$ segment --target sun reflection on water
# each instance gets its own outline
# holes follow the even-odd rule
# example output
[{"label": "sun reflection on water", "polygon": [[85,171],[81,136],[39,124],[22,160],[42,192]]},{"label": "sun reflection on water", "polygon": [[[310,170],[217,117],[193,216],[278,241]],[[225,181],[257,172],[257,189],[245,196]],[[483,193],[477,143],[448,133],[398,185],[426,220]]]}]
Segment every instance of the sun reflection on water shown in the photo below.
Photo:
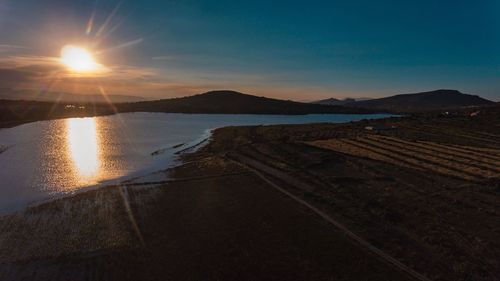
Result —
[{"label": "sun reflection on water", "polygon": [[68,152],[72,161],[78,179],[83,182],[83,181],[87,182],[95,180],[99,172],[100,163],[99,146],[99,137],[97,131],[97,123],[95,118],[72,118],[66,120],[67,124],[67,132]]}]

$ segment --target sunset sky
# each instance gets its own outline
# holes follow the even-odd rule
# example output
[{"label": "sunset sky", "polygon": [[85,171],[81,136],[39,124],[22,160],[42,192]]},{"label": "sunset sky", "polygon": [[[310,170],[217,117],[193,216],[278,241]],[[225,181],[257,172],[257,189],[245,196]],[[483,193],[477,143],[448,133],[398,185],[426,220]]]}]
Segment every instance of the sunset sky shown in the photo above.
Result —
[{"label": "sunset sky", "polygon": [[[465,1],[459,0],[384,1],[362,0],[325,1],[149,0],[136,1],[94,0],[0,0],[0,88],[96,94],[102,92],[156,98],[164,98],[189,95],[215,89],[231,89],[253,94],[286,99],[309,100],[332,97],[376,97],[444,88],[456,89],[500,101],[500,0]],[[60,62],[61,49],[68,44],[86,48],[105,71],[76,73]]]}]

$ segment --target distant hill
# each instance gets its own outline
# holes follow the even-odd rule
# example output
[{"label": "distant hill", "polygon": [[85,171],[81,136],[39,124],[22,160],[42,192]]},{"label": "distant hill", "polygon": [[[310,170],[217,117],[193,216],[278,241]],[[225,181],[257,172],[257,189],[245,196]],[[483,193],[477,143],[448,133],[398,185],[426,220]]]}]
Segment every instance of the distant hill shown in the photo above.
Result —
[{"label": "distant hill", "polygon": [[213,91],[202,94],[187,97],[123,104],[118,106],[118,110],[122,112],[140,111],[153,112],[192,113],[210,113],[233,114],[299,114],[322,113],[370,113],[374,111],[367,109],[349,108],[345,107],[306,103],[260,97],[232,91],[222,90],[224,91]]},{"label": "distant hill", "polygon": [[347,98],[343,99],[329,98],[330,99],[326,99],[310,102],[314,104],[333,105],[343,105],[359,101],[369,100],[366,98]]},{"label": "distant hill", "polygon": [[13,100],[4,100],[0,99],[0,128],[16,126],[25,123],[43,120],[48,120],[61,118],[82,117],[109,115],[116,113],[114,105],[103,103],[89,103],[87,104],[81,103],[76,106],[68,107],[66,103],[54,102],[29,101]]},{"label": "distant hill", "polygon": [[402,94],[384,98],[348,103],[345,106],[377,110],[384,110],[394,112],[408,112],[427,111],[445,109],[461,108],[465,107],[478,106],[492,105],[495,103],[475,95],[464,94],[456,90],[447,90],[443,89],[434,91],[410,94]]},{"label": "distant hill", "polygon": [[7,100],[22,100],[31,101],[52,102],[56,101],[70,103],[103,103],[110,102],[115,103],[132,102],[145,101],[146,99],[140,97],[123,95],[107,95],[106,97],[102,95],[91,95],[77,94],[58,92],[45,92],[39,93],[38,91],[30,90],[14,90],[5,88],[0,90],[0,99]]}]

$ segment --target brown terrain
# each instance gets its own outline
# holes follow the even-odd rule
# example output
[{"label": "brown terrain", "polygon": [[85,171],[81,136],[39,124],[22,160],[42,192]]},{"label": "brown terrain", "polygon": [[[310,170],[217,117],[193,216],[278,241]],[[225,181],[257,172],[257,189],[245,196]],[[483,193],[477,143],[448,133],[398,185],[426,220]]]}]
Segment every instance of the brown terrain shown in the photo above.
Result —
[{"label": "brown terrain", "polygon": [[[473,117],[464,113],[449,116],[423,115],[343,124],[231,127],[215,130],[212,141],[197,153],[183,155],[184,164],[167,172],[170,180],[140,184],[132,183],[90,191],[30,208],[22,212],[0,217],[0,280],[500,280],[500,109],[490,108]],[[366,126],[396,126],[391,130],[365,130]]]}]

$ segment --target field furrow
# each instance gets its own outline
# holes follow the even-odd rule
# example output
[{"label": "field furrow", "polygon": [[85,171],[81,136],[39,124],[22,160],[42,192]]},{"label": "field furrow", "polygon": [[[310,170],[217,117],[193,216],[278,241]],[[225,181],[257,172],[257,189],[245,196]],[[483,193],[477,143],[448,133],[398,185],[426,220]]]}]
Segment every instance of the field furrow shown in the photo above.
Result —
[{"label": "field furrow", "polygon": [[334,139],[336,140],[317,141],[310,143],[311,145],[325,149],[328,149],[347,154],[360,157],[364,157],[414,169],[423,170],[430,170],[450,176],[474,181],[480,179],[475,175],[468,175],[449,168],[426,161],[425,161],[397,153],[358,141],[347,139]]},{"label": "field furrow", "polygon": [[451,161],[447,161],[431,155],[421,152],[415,152],[403,147],[397,147],[394,145],[386,144],[379,142],[373,141],[366,138],[360,138],[356,140],[361,143],[394,153],[404,157],[413,158],[422,163],[428,163],[433,165],[437,167],[437,169],[442,168],[453,171],[459,174],[463,174],[478,178],[487,177],[478,169],[465,165],[458,164]]},{"label": "field furrow", "polygon": [[476,135],[472,135],[469,133],[464,132],[457,130],[449,131],[451,130],[443,130],[442,128],[426,125],[421,126],[423,127],[418,128],[414,128],[412,129],[429,131],[434,133],[443,135],[444,134],[449,136],[458,137],[469,139],[476,141],[492,144],[498,144],[499,141],[495,139],[492,139],[488,137],[484,137]]},{"label": "field furrow", "polygon": [[464,153],[472,156],[479,157],[496,162],[500,161],[500,155],[499,150],[490,149],[484,148],[474,148],[466,146],[449,145],[445,145],[437,144],[432,142],[424,141],[420,141],[418,142],[426,144],[430,146],[442,148],[452,151],[456,153]]},{"label": "field furrow", "polygon": [[370,136],[368,139],[376,142],[385,144],[405,150],[412,153],[418,153],[434,159],[441,159],[442,161],[449,162],[453,164],[469,166],[485,177],[493,177],[500,174],[500,163],[485,163],[479,158],[475,158],[458,155],[445,151],[427,147],[426,145],[399,140],[392,138],[379,137],[375,136]]},{"label": "field furrow", "polygon": [[[451,147],[444,145],[430,142],[414,141],[409,141],[394,137],[375,135],[350,139],[346,138],[314,141],[308,143],[314,146],[360,157],[364,157],[416,169],[432,171],[450,176],[474,181],[500,177],[500,162],[495,156],[498,150],[492,149],[483,150],[482,152],[476,151],[472,152],[465,147]],[[492,153],[488,155],[485,153]]]},{"label": "field furrow", "polygon": [[418,136],[424,137],[428,137],[431,139],[442,139],[443,137],[458,140],[466,145],[471,144],[494,148],[498,147],[499,140],[489,138],[484,136],[472,135],[468,133],[464,133],[460,131],[452,130],[440,130],[433,127],[418,125],[419,126],[412,125],[400,124],[399,128]]},{"label": "field furrow", "polygon": [[387,140],[393,141],[398,143],[407,145],[416,146],[432,151],[439,153],[472,161],[476,161],[481,163],[494,169],[500,169],[498,166],[500,160],[496,160],[491,158],[488,158],[487,155],[477,154],[472,154],[468,152],[464,152],[459,150],[454,151],[447,146],[443,145],[439,145],[434,143],[419,141],[408,141],[397,138],[385,136],[370,136],[370,138],[381,138]]},{"label": "field furrow", "polygon": [[494,150],[492,148],[489,156],[481,153],[472,153],[469,151],[459,150],[455,150],[449,146],[441,145],[435,143],[419,141],[408,141],[397,138],[377,135],[376,137],[375,135],[368,138],[380,138],[402,144],[413,146],[417,146],[428,150],[443,154],[448,155],[452,157],[466,159],[472,161],[476,161],[494,170],[500,171],[500,159],[496,160],[494,156],[491,156]]}]

